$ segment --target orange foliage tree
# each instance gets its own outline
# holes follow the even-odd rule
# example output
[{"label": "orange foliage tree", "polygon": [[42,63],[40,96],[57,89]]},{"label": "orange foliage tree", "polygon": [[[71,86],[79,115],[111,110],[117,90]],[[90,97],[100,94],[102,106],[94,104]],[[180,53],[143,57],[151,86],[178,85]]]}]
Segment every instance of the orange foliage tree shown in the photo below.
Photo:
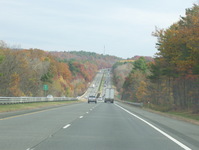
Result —
[{"label": "orange foliage tree", "polygon": [[[177,23],[175,23],[165,30],[161,29],[157,30],[152,34],[158,38],[157,48],[159,52],[157,53],[157,57],[155,60],[155,64],[153,64],[151,70],[153,74],[151,75],[151,79],[157,82],[161,77],[161,81],[165,81],[166,84],[169,89],[169,94],[171,94],[173,98],[170,97],[170,101],[173,102],[173,107],[189,108],[187,109],[192,108],[199,105],[199,101],[197,97],[199,96],[198,92],[194,93],[195,88],[199,89],[199,85],[195,84],[199,82],[199,6],[195,4],[192,8],[186,9],[186,16],[181,18]],[[189,96],[189,93],[191,93],[192,97]]]}]

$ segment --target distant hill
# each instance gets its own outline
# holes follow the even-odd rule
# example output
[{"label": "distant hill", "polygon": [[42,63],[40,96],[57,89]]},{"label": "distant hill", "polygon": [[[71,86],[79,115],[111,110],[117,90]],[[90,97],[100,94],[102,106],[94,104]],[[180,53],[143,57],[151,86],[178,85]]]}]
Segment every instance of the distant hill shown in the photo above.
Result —
[{"label": "distant hill", "polygon": [[70,61],[76,61],[82,63],[91,63],[97,65],[98,69],[107,68],[112,67],[113,64],[118,61],[122,59],[115,56],[105,55],[99,54],[92,52],[80,51],[60,52],[54,51],[52,52],[48,52],[52,55],[56,57],[61,61],[69,62]]},{"label": "distant hill", "polygon": [[154,61],[154,58],[150,56],[141,56],[135,55],[137,56],[131,57],[133,58],[123,59],[118,62],[123,63],[132,63],[142,57],[147,61],[145,62],[149,62]]},{"label": "distant hill", "polygon": [[147,62],[149,61],[153,61],[155,59],[153,57],[149,56],[142,56],[136,55],[133,57],[129,59],[133,60],[137,60],[141,57],[144,57]]}]

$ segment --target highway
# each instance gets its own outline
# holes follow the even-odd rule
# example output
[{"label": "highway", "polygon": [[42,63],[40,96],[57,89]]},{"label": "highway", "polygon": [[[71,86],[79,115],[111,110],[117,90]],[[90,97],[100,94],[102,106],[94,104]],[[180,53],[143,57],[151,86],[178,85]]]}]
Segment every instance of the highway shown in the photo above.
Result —
[{"label": "highway", "polygon": [[[96,104],[93,103],[89,104],[85,102],[73,104],[51,109],[7,118],[0,119],[0,150],[65,150],[67,149],[72,150],[130,150],[181,150],[185,149],[187,150],[191,149],[196,150],[199,148],[199,126],[161,116],[153,113],[147,112],[141,109],[117,102],[114,104],[100,102]],[[149,123],[170,136],[176,140],[172,140],[155,129],[148,124]],[[132,113],[145,120],[145,122],[132,115]]]},{"label": "highway", "polygon": [[[20,113],[12,113],[12,115],[0,114],[0,150],[199,150],[199,126],[189,123],[177,120],[146,111],[141,108],[134,107],[130,105],[119,102],[114,102],[114,104],[98,101],[98,104],[92,103],[88,104],[86,101],[82,102],[70,104],[58,107],[36,111],[32,111]],[[96,84],[95,88],[99,87],[100,80],[102,79],[103,73],[99,73],[93,82]],[[94,91],[97,92],[96,89],[89,88],[85,95],[85,97]]]}]

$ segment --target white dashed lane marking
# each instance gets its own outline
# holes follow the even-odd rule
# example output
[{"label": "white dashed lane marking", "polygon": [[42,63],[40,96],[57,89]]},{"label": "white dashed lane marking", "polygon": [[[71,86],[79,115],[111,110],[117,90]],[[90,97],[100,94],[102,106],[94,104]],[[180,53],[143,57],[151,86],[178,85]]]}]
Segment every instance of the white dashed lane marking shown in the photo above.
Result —
[{"label": "white dashed lane marking", "polygon": [[71,126],[71,124],[67,124],[67,125],[63,127],[65,129]]}]

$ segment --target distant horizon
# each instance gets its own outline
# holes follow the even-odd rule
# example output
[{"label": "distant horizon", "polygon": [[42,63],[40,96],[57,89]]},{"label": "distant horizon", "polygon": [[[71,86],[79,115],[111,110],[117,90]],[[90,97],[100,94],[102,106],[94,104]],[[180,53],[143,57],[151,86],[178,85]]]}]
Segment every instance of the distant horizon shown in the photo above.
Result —
[{"label": "distant horizon", "polygon": [[138,55],[136,55],[126,58],[119,57],[114,55],[106,54],[102,54],[95,52],[88,51],[84,50],[68,50],[70,51],[63,50],[65,51],[61,50],[57,50],[56,52],[56,50],[52,51],[54,50],[50,51],[37,48],[27,48],[29,49],[25,48],[19,47],[21,48],[17,47],[19,48],[15,47],[17,48],[13,47],[7,47],[14,50],[40,50],[46,52],[53,52],[57,53],[62,52],[69,52],[67,53],[74,52],[79,52],[83,51],[81,52],[94,53],[100,55],[107,56],[105,55],[117,57],[122,59],[127,60],[137,56],[140,57],[148,57],[155,58],[152,56]]}]

